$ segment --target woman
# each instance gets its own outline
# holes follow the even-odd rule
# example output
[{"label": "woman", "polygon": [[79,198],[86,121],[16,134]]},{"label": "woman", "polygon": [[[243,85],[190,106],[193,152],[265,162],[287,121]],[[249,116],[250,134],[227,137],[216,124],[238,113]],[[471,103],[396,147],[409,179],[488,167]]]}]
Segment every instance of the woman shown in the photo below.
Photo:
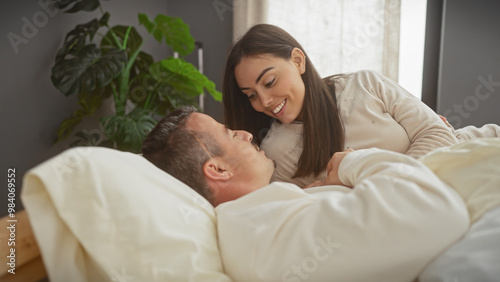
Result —
[{"label": "woman", "polygon": [[418,157],[436,148],[451,145],[459,142],[452,129],[446,125],[436,113],[396,83],[372,71],[366,71],[321,78],[302,47],[290,34],[278,27],[266,24],[253,26],[233,47],[227,59],[223,87],[223,97],[226,125],[233,129],[245,129],[254,135],[254,139],[268,155],[278,163],[272,180],[293,182],[302,187],[317,179],[324,178],[326,165],[334,153],[348,149],[359,149],[375,147],[407,154],[414,157]]}]

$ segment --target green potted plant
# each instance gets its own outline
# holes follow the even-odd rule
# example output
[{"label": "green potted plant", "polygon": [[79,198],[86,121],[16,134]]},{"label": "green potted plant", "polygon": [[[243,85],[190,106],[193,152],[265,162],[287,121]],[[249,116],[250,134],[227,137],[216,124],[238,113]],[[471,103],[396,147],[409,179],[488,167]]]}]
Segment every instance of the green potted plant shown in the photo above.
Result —
[{"label": "green potted plant", "polygon": [[[77,95],[79,108],[68,118],[63,121],[58,131],[57,141],[70,137],[76,126],[87,116],[99,119],[100,126],[97,133],[92,134],[84,130],[75,133],[76,139],[71,145],[97,145],[110,147],[126,151],[139,152],[144,138],[155,125],[158,119],[178,106],[187,104],[196,105],[196,98],[206,90],[217,101],[221,101],[221,93],[215,89],[215,84],[197,70],[194,66],[182,58],[194,50],[195,42],[189,31],[189,27],[181,19],[159,14],[152,21],[144,14],[138,14],[138,21],[160,43],[164,42],[175,52],[179,54],[179,58],[169,57],[155,62],[152,56],[142,50],[143,42],[141,37],[134,27],[118,25],[112,27],[108,25],[110,14],[103,11],[99,0],[55,0],[55,7],[70,13],[100,9],[102,14],[100,18],[78,25],[66,34],[64,43],[57,53],[51,75],[52,84],[66,96]],[[114,106],[113,113],[104,117],[96,117],[95,113],[101,106],[105,99],[112,99]],[[94,43],[96,34],[102,35],[99,44]],[[106,33],[97,33],[102,29],[106,29]]]}]

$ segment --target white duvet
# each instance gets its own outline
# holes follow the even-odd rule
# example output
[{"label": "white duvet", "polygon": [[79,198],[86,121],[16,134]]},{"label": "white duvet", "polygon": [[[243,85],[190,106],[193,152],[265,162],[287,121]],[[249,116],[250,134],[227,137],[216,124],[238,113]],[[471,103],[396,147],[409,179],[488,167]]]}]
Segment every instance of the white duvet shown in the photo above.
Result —
[{"label": "white duvet", "polygon": [[419,161],[399,154],[373,149],[354,152],[348,155],[341,164],[339,172],[342,182],[355,188],[351,190],[340,186],[329,186],[302,190],[293,184],[275,183],[235,201],[222,204],[216,208],[218,224],[219,244],[225,271],[236,281],[413,281],[427,265],[465,235],[472,221],[479,219],[489,208],[499,205],[500,173],[500,141],[484,139],[460,144],[452,147],[434,151]]},{"label": "white duvet", "polygon": [[[500,140],[477,140],[448,148],[442,148],[421,159],[441,177],[442,181],[420,162],[404,156],[377,150],[351,153],[341,165],[342,180],[357,187],[353,190],[338,186],[302,190],[295,186],[283,183],[274,183],[263,189],[233,202],[224,204],[214,210],[209,203],[188,187],[137,155],[98,147],[70,149],[30,170],[25,176],[21,196],[35,234],[50,281],[231,281],[252,281],[411,281],[424,269],[419,281],[495,281],[500,275],[500,209],[489,210],[500,202],[498,195],[500,171]],[[476,222],[467,233],[470,219]]]}]

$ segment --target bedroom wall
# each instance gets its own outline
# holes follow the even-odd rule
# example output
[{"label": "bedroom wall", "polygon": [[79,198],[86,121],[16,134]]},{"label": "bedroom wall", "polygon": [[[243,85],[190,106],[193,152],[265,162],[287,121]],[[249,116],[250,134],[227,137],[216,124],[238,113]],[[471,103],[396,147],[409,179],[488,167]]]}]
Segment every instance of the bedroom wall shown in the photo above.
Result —
[{"label": "bedroom wall", "polygon": [[[49,77],[55,53],[62,44],[65,34],[77,24],[87,22],[100,15],[100,12],[87,13],[83,12],[71,15],[56,12],[47,5],[52,0],[39,0],[35,1],[12,1],[3,4],[0,13],[0,33],[2,37],[0,44],[1,75],[0,82],[2,86],[0,94],[0,117],[1,181],[5,184],[0,191],[0,216],[7,215],[7,169],[16,168],[16,211],[22,208],[19,196],[23,175],[27,170],[66,149],[69,141],[54,144],[57,129],[64,118],[69,117],[75,108],[75,97],[66,97],[53,87]],[[223,1],[188,0],[148,0],[144,1],[126,0],[101,1],[105,11],[110,11],[111,15],[110,24],[134,24],[146,42],[143,48],[159,60],[169,54],[165,45],[161,45],[149,36],[142,26],[137,25],[137,12],[146,13],[151,18],[159,13],[182,17],[189,24],[195,40],[203,41],[205,49],[205,74],[216,83],[220,91],[221,72],[226,52],[231,42],[232,14],[231,8],[223,12],[224,18],[220,18],[221,11],[216,9],[212,2]],[[206,104],[206,112],[221,121],[222,115],[222,106],[209,98]],[[14,45],[9,38],[8,33],[15,34]]]},{"label": "bedroom wall", "polygon": [[[200,41],[203,45],[203,73],[218,85],[217,89],[221,92],[226,55],[232,43],[232,1],[222,0],[168,0],[167,5],[170,16],[180,17],[190,26],[190,30],[196,41]],[[210,115],[220,122],[223,122],[223,107],[221,102],[214,101],[212,97],[209,95],[205,97],[205,113]],[[185,58],[194,65],[198,67],[198,57],[196,51]]]},{"label": "bedroom wall", "polygon": [[437,90],[437,112],[446,116],[451,124],[458,128],[468,125],[482,126],[487,123],[493,123],[500,124],[500,38],[499,34],[500,20],[498,13],[500,9],[500,0],[482,0],[478,1],[460,0],[444,0],[442,19],[440,63]]}]

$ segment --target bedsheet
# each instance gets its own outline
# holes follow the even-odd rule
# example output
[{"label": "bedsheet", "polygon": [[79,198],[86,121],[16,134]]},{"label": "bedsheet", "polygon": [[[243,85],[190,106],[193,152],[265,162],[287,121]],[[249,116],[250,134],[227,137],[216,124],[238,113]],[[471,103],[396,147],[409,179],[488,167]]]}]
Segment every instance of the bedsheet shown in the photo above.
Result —
[{"label": "bedsheet", "polygon": [[436,258],[431,264],[427,266],[419,278],[419,282],[441,282],[445,281],[456,282],[500,282],[500,207],[497,207],[487,212],[472,225],[471,228],[462,239]]}]

